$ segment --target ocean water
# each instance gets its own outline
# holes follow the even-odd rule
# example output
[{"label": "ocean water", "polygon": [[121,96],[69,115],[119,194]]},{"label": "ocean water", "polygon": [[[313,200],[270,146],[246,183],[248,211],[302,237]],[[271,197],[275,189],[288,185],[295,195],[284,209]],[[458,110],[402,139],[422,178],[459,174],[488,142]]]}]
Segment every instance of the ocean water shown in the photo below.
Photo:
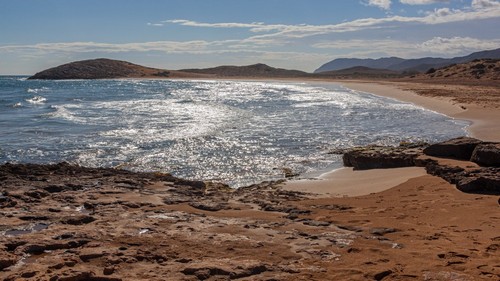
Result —
[{"label": "ocean water", "polygon": [[331,84],[314,84],[281,82],[130,80],[94,80],[40,81],[26,80],[26,77],[2,76],[0,80],[0,163],[11,162],[52,163],[63,161],[94,167],[120,167],[136,171],[160,171],[191,179],[220,181],[237,187],[268,180],[283,178],[283,168],[305,176],[310,176],[342,166],[340,156],[328,153],[335,149],[370,144],[396,145],[403,141],[438,141],[466,134],[465,129],[468,124],[414,105],[355,91]]}]

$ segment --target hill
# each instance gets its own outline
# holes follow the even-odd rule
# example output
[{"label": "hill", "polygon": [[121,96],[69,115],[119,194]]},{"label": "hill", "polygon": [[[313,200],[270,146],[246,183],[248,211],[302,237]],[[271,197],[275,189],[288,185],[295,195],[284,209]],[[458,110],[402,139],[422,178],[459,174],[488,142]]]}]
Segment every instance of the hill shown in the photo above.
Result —
[{"label": "hill", "polygon": [[425,74],[421,74],[414,77],[416,78],[446,79],[457,79],[466,80],[470,79],[493,80],[500,80],[500,59],[476,59],[470,62],[459,64],[455,64],[440,68],[436,69],[432,68],[428,70]]},{"label": "hill", "polygon": [[310,77],[315,75],[301,71],[276,68],[263,64],[257,64],[245,66],[220,66],[212,68],[201,69],[167,70],[147,67],[124,61],[101,58],[97,59],[78,61],[65,64],[39,72],[27,79],[49,79],[53,80],[72,79],[102,79],[125,78],[198,78],[231,77],[281,78]]},{"label": "hill", "polygon": [[208,74],[213,75],[217,77],[258,77],[281,78],[308,77],[312,76],[311,74],[306,72],[295,70],[290,70],[278,68],[271,67],[267,65],[259,63],[260,64],[256,64],[244,66],[220,66],[212,68],[198,69],[185,69],[179,70],[183,72],[202,74]]},{"label": "hill", "polygon": [[49,79],[53,80],[74,79],[101,79],[124,78],[132,78],[177,77],[196,77],[201,75],[195,75],[191,73],[184,73],[177,71],[173,71],[146,67],[128,62],[101,58],[97,59],[78,61],[65,64],[39,72],[27,79]]},{"label": "hill", "polygon": [[356,78],[393,78],[400,77],[402,73],[386,69],[377,69],[361,66],[354,67],[338,70],[332,71],[328,71],[314,74],[318,77],[333,78],[351,78],[349,79]]},{"label": "hill", "polygon": [[340,70],[357,66],[361,66],[378,69],[387,69],[402,72],[424,72],[431,68],[438,68],[453,64],[469,62],[475,59],[500,59],[500,49],[477,52],[471,54],[467,56],[451,58],[449,59],[428,57],[416,59],[404,59],[396,57],[373,59],[340,58],[324,64],[313,72],[316,73],[320,73],[328,71]]},{"label": "hill", "polygon": [[401,58],[394,57],[390,57],[390,58],[370,59],[346,58],[342,58],[336,59],[325,64],[321,66],[321,67],[314,71],[314,73],[320,73],[330,71],[334,71],[356,67],[364,67],[378,69],[387,69],[391,66],[404,62],[405,60]]}]

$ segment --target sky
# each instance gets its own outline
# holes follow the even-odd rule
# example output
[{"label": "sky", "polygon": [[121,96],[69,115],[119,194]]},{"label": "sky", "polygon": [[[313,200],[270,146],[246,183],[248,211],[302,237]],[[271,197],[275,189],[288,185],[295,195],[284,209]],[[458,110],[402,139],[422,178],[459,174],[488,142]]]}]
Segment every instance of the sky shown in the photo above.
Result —
[{"label": "sky", "polygon": [[376,58],[394,56],[405,58],[463,56],[477,51],[500,48],[500,0],[140,0],[0,0],[0,75],[23,74],[27,75],[68,62],[102,57],[123,60],[147,66],[166,69],[201,68],[223,65],[244,65],[263,63],[276,67],[312,72],[323,64],[335,58]]}]

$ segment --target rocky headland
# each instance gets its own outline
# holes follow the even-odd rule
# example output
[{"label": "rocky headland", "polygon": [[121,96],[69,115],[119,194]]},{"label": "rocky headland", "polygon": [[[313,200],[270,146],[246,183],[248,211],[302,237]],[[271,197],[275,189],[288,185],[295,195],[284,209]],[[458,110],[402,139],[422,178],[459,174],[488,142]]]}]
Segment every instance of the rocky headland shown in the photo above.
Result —
[{"label": "rocky headland", "polygon": [[[288,191],[281,188],[281,182],[267,182],[235,190],[221,184],[185,180],[161,173],[135,173],[123,170],[81,167],[64,163],[51,165],[5,164],[0,166],[0,246],[0,279],[5,280],[334,280],[497,280],[500,276],[499,260],[500,238],[497,227],[499,222],[497,197],[500,193],[498,160],[499,144],[482,142],[471,138],[460,138],[437,144],[404,144],[396,148],[372,146],[352,149],[344,154],[344,164],[360,169],[381,168],[412,165],[425,166],[430,174],[377,194],[350,198],[318,197],[312,194]],[[467,193],[459,191],[447,182],[452,182]]]},{"label": "rocky headland", "polygon": [[179,78],[188,77],[192,78],[203,77],[203,75],[198,75],[191,73],[185,73],[178,71],[174,71],[147,67],[124,61],[102,58],[95,59],[72,62],[41,71],[30,77],[27,79],[55,80],[76,79],[102,79],[125,78]]}]

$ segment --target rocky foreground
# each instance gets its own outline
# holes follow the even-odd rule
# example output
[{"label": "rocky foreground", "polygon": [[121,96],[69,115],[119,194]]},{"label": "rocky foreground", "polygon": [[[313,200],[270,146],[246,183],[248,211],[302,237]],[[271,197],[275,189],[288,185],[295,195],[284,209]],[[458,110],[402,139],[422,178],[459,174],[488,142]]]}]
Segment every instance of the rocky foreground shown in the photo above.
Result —
[{"label": "rocky foreground", "polygon": [[[498,280],[500,276],[500,247],[498,202],[499,182],[486,189],[473,189],[471,194],[461,192],[441,178],[429,175],[420,177],[381,193],[351,198],[318,198],[313,195],[282,190],[279,182],[269,182],[235,190],[223,185],[179,179],[167,174],[155,173],[134,173],[122,170],[84,168],[63,163],[55,165],[7,164],[0,166],[0,280],[311,280]],[[425,156],[436,151],[461,151],[471,140],[458,139],[441,145],[448,149],[405,145],[399,152],[375,148],[356,149],[346,154],[345,161],[352,166],[378,158],[371,163],[387,163],[411,154],[412,163],[426,163],[430,172],[449,166],[457,171],[443,168],[454,175],[471,173],[481,169],[489,169],[498,177],[498,163],[483,168],[475,162],[445,158],[458,155]],[[478,142],[471,151],[479,160],[499,145]],[[479,152],[477,147],[487,146]]]}]

